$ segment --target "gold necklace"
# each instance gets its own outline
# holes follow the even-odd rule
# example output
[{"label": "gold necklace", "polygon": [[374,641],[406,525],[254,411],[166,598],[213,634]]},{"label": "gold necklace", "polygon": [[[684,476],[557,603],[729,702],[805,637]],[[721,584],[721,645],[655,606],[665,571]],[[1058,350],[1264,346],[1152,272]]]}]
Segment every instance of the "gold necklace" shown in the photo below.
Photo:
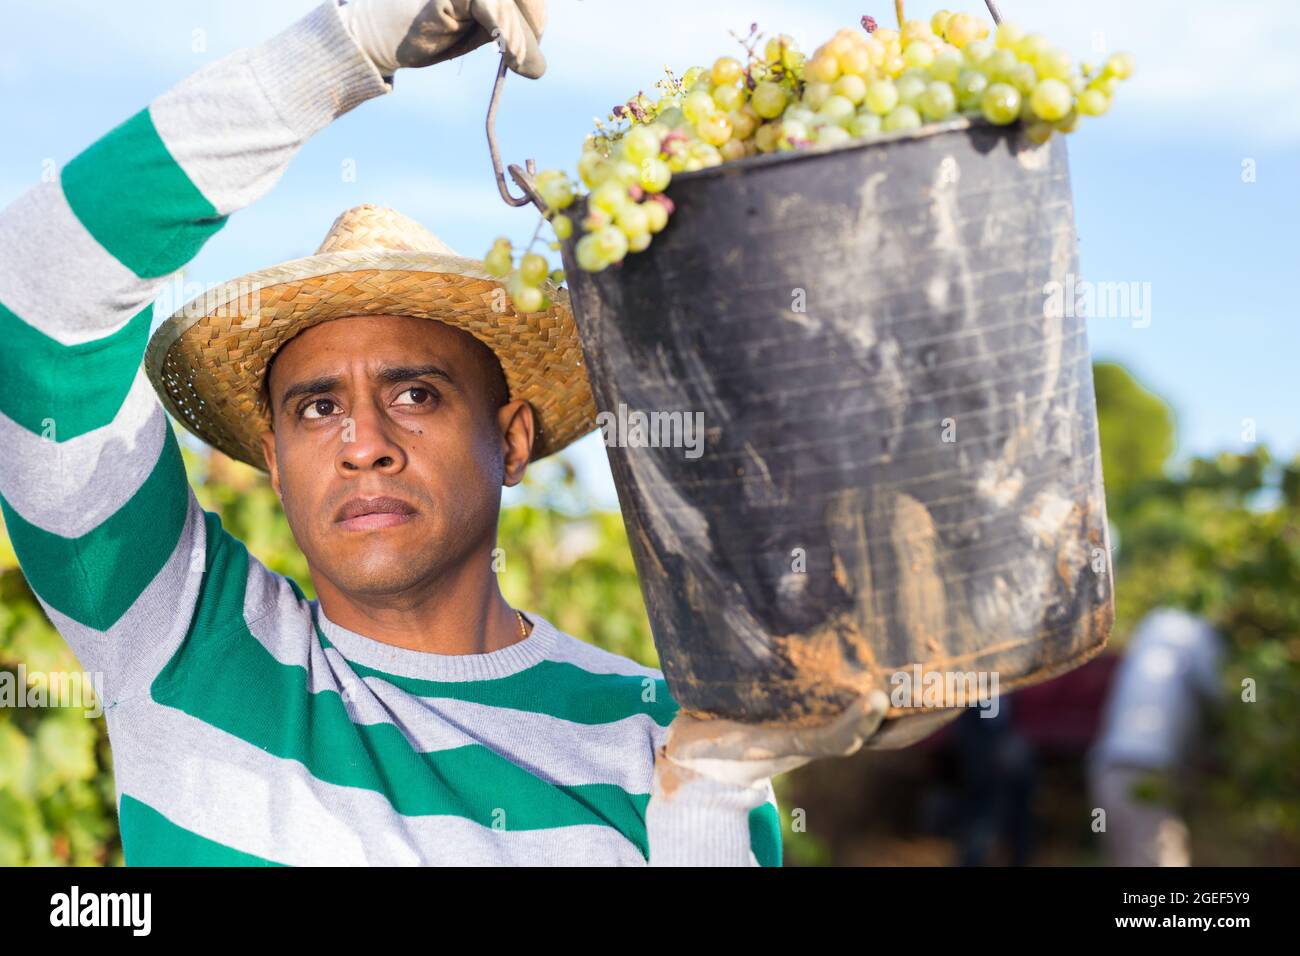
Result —
[{"label": "gold necklace", "polygon": [[520,627],[521,637],[527,638],[527,632],[523,616],[520,611],[516,609],[515,612],[519,622]]}]

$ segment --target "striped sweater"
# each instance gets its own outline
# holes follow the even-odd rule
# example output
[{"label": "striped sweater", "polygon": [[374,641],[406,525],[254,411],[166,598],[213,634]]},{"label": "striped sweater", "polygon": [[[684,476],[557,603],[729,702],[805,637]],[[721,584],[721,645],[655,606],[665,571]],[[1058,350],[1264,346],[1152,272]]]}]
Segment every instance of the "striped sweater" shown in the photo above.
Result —
[{"label": "striped sweater", "polygon": [[780,864],[780,833],[772,787],[738,788],[695,779],[668,796],[654,790],[654,755],[677,708],[660,673],[566,635],[536,614],[529,637],[490,654],[442,655],[397,648],[333,624],[293,581],[272,573],[200,506],[187,481],[176,436],[141,366],[155,295],[234,212],[266,193],[307,138],[361,102],[391,89],[349,36],[332,0],[268,41],[208,65],[116,127],[0,214],[0,508],[24,573],[47,613],[87,670],[100,675],[114,762],[121,835],[127,864]]}]

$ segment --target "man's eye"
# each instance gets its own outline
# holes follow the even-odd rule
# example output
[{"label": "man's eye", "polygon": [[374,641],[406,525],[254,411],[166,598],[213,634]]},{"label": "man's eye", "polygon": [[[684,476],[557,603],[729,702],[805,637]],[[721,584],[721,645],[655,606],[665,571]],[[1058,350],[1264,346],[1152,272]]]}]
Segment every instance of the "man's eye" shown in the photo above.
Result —
[{"label": "man's eye", "polygon": [[399,400],[401,396],[410,395],[413,397],[411,401],[399,401],[395,404],[413,404],[417,405],[424,404],[432,404],[436,401],[437,395],[429,388],[417,386],[413,386],[405,390],[399,394]]},{"label": "man's eye", "polygon": [[[301,417],[306,418],[318,418],[327,416],[328,412],[321,412],[320,406],[324,405],[332,408],[335,404],[332,399],[322,398],[311,401],[304,406],[301,413]],[[311,414],[314,410],[317,414]]]}]

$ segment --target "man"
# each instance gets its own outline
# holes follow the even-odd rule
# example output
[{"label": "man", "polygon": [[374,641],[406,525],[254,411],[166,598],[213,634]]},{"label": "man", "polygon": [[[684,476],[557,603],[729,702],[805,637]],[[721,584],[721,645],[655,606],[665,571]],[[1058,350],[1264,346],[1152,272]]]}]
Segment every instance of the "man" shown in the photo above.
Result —
[{"label": "man", "polygon": [[[543,73],[541,0],[330,0],[271,40],[207,66],[115,129],[0,214],[0,414],[7,449],[0,471],[5,522],[34,593],[88,669],[102,673],[124,851],[128,864],[508,863],[512,864],[778,864],[781,840],[769,777],[821,756],[854,752],[879,724],[887,700],[875,693],[823,728],[752,727],[679,715],[659,672],[590,646],[505,603],[490,565],[502,486],[518,483],[531,456],[555,452],[590,428],[593,410],[564,296],[547,314],[513,315],[485,272],[397,213],[363,206],[342,215],[317,255],[239,280],[256,291],[252,304],[206,298],[160,327],[139,370],[155,295],[233,212],[266,193],[305,139],[363,101],[388,92],[396,69],[432,65],[496,40],[512,70],[535,79]],[[308,602],[295,583],[268,571],[197,504],[153,382],[172,414],[215,446],[268,470],[320,597]]]},{"label": "man", "polygon": [[[1088,755],[1088,774],[1095,805],[1106,812],[1103,842],[1109,863],[1120,866],[1190,866],[1190,832],[1173,804],[1181,788],[1189,783],[1196,756],[1196,742],[1201,739],[1211,712],[1220,702],[1219,676],[1224,650],[1222,636],[1204,619],[1176,609],[1164,608],[1149,613],[1139,624],[1119,666],[1105,708],[1101,733]],[[1142,793],[1142,789],[1154,786],[1157,792]]]}]

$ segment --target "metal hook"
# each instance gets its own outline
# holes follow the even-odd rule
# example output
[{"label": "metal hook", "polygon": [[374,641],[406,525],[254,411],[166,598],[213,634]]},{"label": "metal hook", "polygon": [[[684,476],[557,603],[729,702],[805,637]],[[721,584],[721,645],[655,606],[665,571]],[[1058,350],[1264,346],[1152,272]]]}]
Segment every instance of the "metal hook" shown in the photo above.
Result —
[{"label": "metal hook", "polygon": [[506,60],[503,55],[497,74],[488,110],[486,122],[486,132],[495,176],[500,193],[504,201],[512,207],[520,207],[532,203],[544,211],[545,206],[533,185],[533,178],[536,174],[535,160],[531,159],[526,160],[526,171],[513,164],[508,167],[511,176],[525,193],[521,198],[512,195],[503,170],[495,134],[495,117],[508,68]]}]

